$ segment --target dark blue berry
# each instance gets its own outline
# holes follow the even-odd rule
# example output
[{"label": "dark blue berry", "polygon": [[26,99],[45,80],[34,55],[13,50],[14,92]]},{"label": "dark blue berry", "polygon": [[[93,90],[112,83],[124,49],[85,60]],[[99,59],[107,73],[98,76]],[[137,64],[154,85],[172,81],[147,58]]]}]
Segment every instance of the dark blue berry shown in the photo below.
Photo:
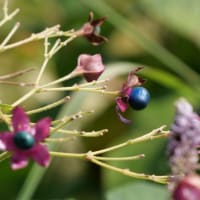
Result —
[{"label": "dark blue berry", "polygon": [[134,87],[131,92],[130,96],[129,97],[129,103],[132,108],[136,110],[140,110],[145,108],[148,104],[150,100],[150,95],[148,91],[148,90],[143,87]]},{"label": "dark blue berry", "polygon": [[33,136],[27,132],[23,131],[16,133],[14,137],[14,142],[16,146],[20,149],[25,150],[30,149],[35,144],[35,140]]}]

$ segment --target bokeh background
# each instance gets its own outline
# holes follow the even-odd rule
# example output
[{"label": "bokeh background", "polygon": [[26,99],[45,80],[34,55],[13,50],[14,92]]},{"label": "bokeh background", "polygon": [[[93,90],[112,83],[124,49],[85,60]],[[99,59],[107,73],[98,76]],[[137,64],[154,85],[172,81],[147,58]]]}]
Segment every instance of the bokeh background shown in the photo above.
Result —
[{"label": "bokeh background", "polygon": [[[80,110],[94,109],[96,112],[86,119],[70,124],[69,129],[94,130],[109,128],[109,133],[102,137],[93,139],[78,139],[60,146],[60,150],[72,152],[95,150],[113,145],[143,134],[164,124],[169,126],[173,122],[174,110],[174,102],[181,97],[187,98],[198,112],[200,108],[199,104],[200,78],[200,1],[196,0],[122,0],[103,0],[99,1],[89,0],[50,0],[46,1],[34,0],[10,0],[10,10],[19,7],[21,11],[14,20],[2,27],[0,35],[2,41],[16,20],[21,22],[21,28],[13,38],[12,41],[20,40],[28,36],[33,32],[37,32],[59,23],[63,30],[78,29],[87,21],[89,12],[93,11],[96,18],[107,15],[108,19],[101,29],[102,34],[109,38],[109,42],[95,48],[82,38],[77,39],[64,48],[53,58],[43,79],[44,82],[55,79],[71,71],[76,65],[78,55],[82,53],[94,54],[101,53],[107,69],[105,76],[110,78],[109,89],[120,89],[121,85],[132,68],[139,65],[146,67],[140,74],[148,80],[145,85],[151,93],[151,102],[145,111],[135,112],[130,109],[126,116],[135,122],[130,126],[120,123],[116,115],[114,98],[97,94],[81,93],[74,93],[70,102],[48,112],[33,116],[32,121],[36,120],[46,115],[50,115],[54,119],[61,116],[74,113]],[[96,200],[100,199],[117,200],[147,200],[155,199],[155,194],[160,200],[168,198],[166,186],[148,182],[136,180],[98,167],[90,163],[73,159],[54,159],[49,169],[45,171],[31,164],[28,168],[14,172],[10,170],[9,161],[5,161],[0,164],[0,198],[7,200],[13,199],[28,200],[29,193],[34,195],[30,199],[65,199]],[[125,168],[129,168],[137,172],[153,173],[158,175],[170,173],[167,162],[166,151],[167,139],[162,139],[158,141],[147,142],[115,151],[105,156],[127,156],[142,153],[146,153],[146,158],[136,161],[114,162],[111,164]],[[0,54],[0,74],[4,74],[21,69],[32,67],[38,69],[42,62],[43,56],[43,45],[41,41],[29,44]],[[4,103],[11,103],[27,91],[28,89],[0,85],[0,100]],[[23,105],[27,108],[32,108],[52,102],[68,94],[60,93],[37,95]],[[37,71],[23,76],[23,81],[32,81]],[[77,79],[63,84],[69,85],[82,80]],[[0,129],[5,129],[5,125],[1,124]]]}]

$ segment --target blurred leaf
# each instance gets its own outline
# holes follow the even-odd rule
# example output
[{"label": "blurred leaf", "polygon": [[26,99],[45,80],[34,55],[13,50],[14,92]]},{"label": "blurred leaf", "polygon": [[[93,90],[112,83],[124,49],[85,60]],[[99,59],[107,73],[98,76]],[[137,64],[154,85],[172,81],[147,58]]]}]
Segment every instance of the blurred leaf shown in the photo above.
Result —
[{"label": "blurred leaf", "polygon": [[188,37],[195,39],[195,38],[199,40],[200,42],[200,19],[199,21],[200,15],[200,1],[198,0],[189,0],[191,1],[184,0],[150,0],[152,1],[146,0],[142,0],[138,3],[140,4],[151,14],[157,18],[169,27],[182,34]]},{"label": "blurred leaf", "polygon": [[188,66],[181,60],[162,46],[151,38],[145,33],[138,30],[130,20],[128,20],[123,16],[111,7],[108,3],[104,1],[99,1],[87,0],[83,2],[90,8],[97,12],[103,16],[108,16],[108,18],[109,22],[113,25],[119,30],[135,41],[137,41],[140,46],[145,50],[156,58],[164,64],[164,66],[173,71],[179,75],[193,87],[198,88],[196,89],[200,90],[198,85],[199,85],[200,80],[199,75]]},{"label": "blurred leaf", "polygon": [[164,200],[168,199],[168,195],[166,187],[158,185],[152,183],[144,182],[137,182],[137,183],[125,185],[126,186],[119,187],[112,190],[107,193],[107,200],[149,200],[155,200],[156,198],[156,197],[160,199],[158,200]]}]

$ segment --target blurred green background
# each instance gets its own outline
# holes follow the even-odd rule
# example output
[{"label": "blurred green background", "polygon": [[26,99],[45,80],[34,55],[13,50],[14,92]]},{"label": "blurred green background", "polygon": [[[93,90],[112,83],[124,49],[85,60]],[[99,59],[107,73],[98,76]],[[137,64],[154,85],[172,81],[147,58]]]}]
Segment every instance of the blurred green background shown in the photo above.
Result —
[{"label": "blurred green background", "polygon": [[[174,108],[174,102],[180,97],[185,97],[193,104],[195,109],[199,111],[200,89],[200,20],[200,1],[196,0],[122,0],[106,0],[102,1],[86,0],[79,1],[69,0],[50,0],[46,1],[34,0],[19,0],[10,2],[10,10],[19,7],[21,11],[14,20],[3,27],[0,35],[2,41],[16,20],[21,22],[21,28],[13,38],[12,42],[28,36],[33,32],[37,32],[59,23],[64,30],[81,27],[87,20],[89,11],[93,11],[96,18],[107,15],[108,19],[101,29],[103,35],[107,36],[110,41],[96,48],[82,38],[77,39],[61,50],[51,61],[43,81],[48,81],[64,75],[72,70],[76,65],[78,55],[82,53],[94,54],[101,53],[107,69],[104,76],[111,78],[109,85],[110,89],[120,89],[121,85],[126,78],[129,71],[134,67],[140,65],[146,67],[140,74],[149,80],[145,86],[149,89],[152,97],[150,105],[144,111],[136,112],[130,109],[126,116],[135,122],[130,126],[120,123],[116,115],[114,98],[97,94],[81,93],[72,94],[70,103],[42,114],[33,116],[33,121],[49,114],[53,119],[77,112],[81,109],[94,109],[96,112],[86,119],[70,124],[69,129],[95,130],[109,128],[109,133],[102,137],[93,139],[86,139],[82,138],[62,145],[61,150],[71,152],[85,152],[89,150],[96,150],[116,144],[145,133],[164,124],[169,126],[173,122]],[[159,195],[159,200],[168,198],[166,187],[145,181],[140,181],[106,170],[87,162],[73,159],[54,159],[49,169],[45,171],[33,165],[25,169],[14,172],[10,170],[9,161],[2,162],[0,166],[0,199],[8,200],[13,199],[25,200],[32,199],[65,199],[96,200],[100,199],[117,200],[138,200],[155,199],[155,195]],[[158,141],[147,142],[128,147],[105,155],[108,156],[127,156],[142,153],[146,153],[146,158],[138,161],[116,162],[110,163],[116,166],[127,168],[137,172],[154,173],[158,175],[169,173],[165,149],[167,142],[165,138]],[[0,74],[4,74],[21,69],[32,67],[39,68],[42,62],[43,50],[42,42],[35,42],[0,54]],[[3,103],[11,103],[27,91],[27,89],[15,88],[8,86],[0,85],[0,98]],[[52,102],[67,94],[62,93],[45,95],[37,95],[25,104],[26,108],[32,108]],[[23,76],[23,81],[32,81],[37,72]],[[77,79],[63,84],[68,85],[81,80]],[[1,130],[5,129],[4,124],[0,125]]]}]

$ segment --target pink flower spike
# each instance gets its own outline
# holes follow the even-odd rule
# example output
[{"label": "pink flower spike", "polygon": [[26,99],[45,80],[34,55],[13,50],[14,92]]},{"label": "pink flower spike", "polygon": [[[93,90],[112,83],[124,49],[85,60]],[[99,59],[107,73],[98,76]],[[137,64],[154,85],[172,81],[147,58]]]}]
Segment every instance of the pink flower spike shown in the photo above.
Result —
[{"label": "pink flower spike", "polygon": [[78,71],[84,75],[85,79],[89,82],[95,80],[97,80],[99,77],[104,71],[105,67],[102,62],[102,58],[100,54],[91,55],[87,54],[82,54],[78,57],[78,61],[77,66],[75,70]]},{"label": "pink flower spike", "polygon": [[45,138],[49,136],[51,121],[48,117],[44,118],[37,122],[34,127],[30,127],[29,123],[29,119],[23,109],[18,107],[13,110],[13,115],[12,119],[13,123],[13,132],[6,132],[0,133],[0,149],[2,150],[11,152],[11,168],[14,170],[23,168],[27,166],[29,158],[33,159],[35,161],[40,165],[44,167],[48,166],[50,160],[50,156],[47,147],[43,144],[39,143],[45,140]]}]

